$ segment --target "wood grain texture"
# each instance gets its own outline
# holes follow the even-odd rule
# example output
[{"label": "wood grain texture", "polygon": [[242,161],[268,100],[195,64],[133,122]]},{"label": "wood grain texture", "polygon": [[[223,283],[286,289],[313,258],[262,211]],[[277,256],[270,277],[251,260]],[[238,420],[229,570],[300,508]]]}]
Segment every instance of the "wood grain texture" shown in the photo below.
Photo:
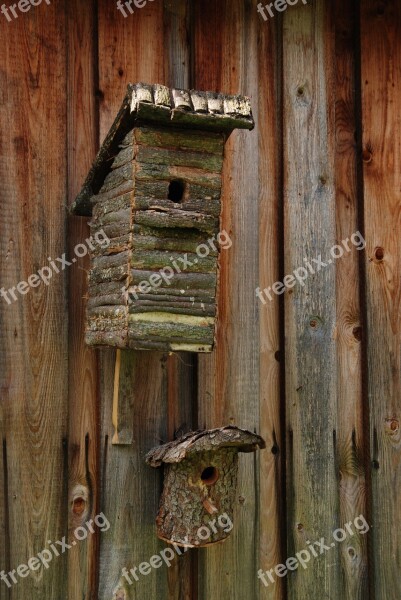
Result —
[{"label": "wood grain texture", "polygon": [[[65,4],[61,1],[57,4],[39,6],[9,23],[2,17],[0,31],[2,65],[0,77],[0,118],[1,122],[0,157],[1,196],[0,245],[2,286],[9,289],[48,263],[48,257],[60,257],[65,250],[66,194],[66,108],[65,89],[66,75]],[[2,297],[0,306],[1,334],[0,366],[2,415],[0,436],[7,454],[5,507],[8,517],[9,556],[0,568],[15,569],[48,546],[48,540],[60,540],[67,532],[67,463],[66,459],[67,411],[67,329],[66,272],[53,275],[48,287],[42,284],[8,305]],[[66,574],[67,558],[65,554],[53,559],[48,570],[41,568],[25,578],[19,578],[9,595],[3,582],[1,595],[14,600],[65,597],[67,583]]]},{"label": "wood grain texture", "polygon": [[[285,454],[282,426],[284,406],[280,400],[283,396],[280,378],[284,356],[284,342],[280,337],[280,321],[279,296],[274,296],[272,302],[265,298],[265,305],[257,299],[260,322],[260,370],[259,374],[260,434],[266,441],[267,450],[260,455],[260,556],[255,570],[268,571],[285,560],[281,549],[285,543],[285,511],[283,481],[283,473]],[[268,22],[260,21],[258,50],[259,114],[258,125],[259,149],[259,287],[263,290],[280,279],[283,255],[282,232],[282,109],[281,88],[282,82],[281,21],[275,19]],[[285,596],[285,581],[278,579],[277,584],[266,587],[258,580],[260,598],[264,600],[282,600]]]},{"label": "wood grain texture", "polygon": [[[191,35],[193,19],[193,3],[189,0],[164,0],[164,40],[165,82],[168,86],[186,89],[192,87],[191,67],[192,59],[192,44]],[[184,432],[197,429],[197,370],[198,360],[196,354],[180,352],[169,354],[166,362],[168,381],[167,397],[168,405],[168,438],[170,441]],[[179,557],[168,571],[168,600],[196,600],[197,555],[196,551],[189,549],[186,553]],[[219,134],[210,134],[206,136],[209,150],[219,153],[221,140]],[[195,144],[195,150],[199,149],[199,136],[182,136],[180,147],[182,151],[188,145]],[[155,145],[163,142],[156,138]],[[210,204],[218,202],[211,200]],[[203,198],[200,192],[199,198]],[[166,133],[164,138],[170,134]]]},{"label": "wood grain texture", "polygon": [[[69,534],[72,539],[75,528],[83,525],[99,513],[99,409],[97,360],[96,353],[85,345],[84,339],[85,323],[85,299],[88,293],[87,274],[89,267],[89,253],[69,269],[69,306],[70,310],[69,345],[69,510]],[[95,2],[89,2],[84,5],[77,0],[68,3],[67,19],[68,31],[68,88],[69,106],[67,122],[68,130],[68,196],[70,205],[75,198],[90,167],[98,145],[98,119],[96,101],[94,94],[97,67],[95,53],[97,28]],[[99,532],[97,528],[95,533],[72,548],[68,555],[68,598],[96,600],[97,596],[98,561]],[[90,235],[87,219],[78,217],[70,217],[68,231],[69,255],[74,257],[74,249],[76,245],[84,242]]]},{"label": "wood grain texture", "polygon": [[[367,506],[365,472],[365,442],[367,438],[363,420],[362,377],[362,332],[360,302],[360,284],[359,267],[361,254],[351,242],[351,250],[336,262],[336,279],[337,323],[336,328],[337,360],[338,422],[337,445],[340,503],[340,527],[362,515],[367,515]],[[343,0],[337,0],[335,8],[336,40],[336,151],[335,160],[336,182],[336,232],[337,244],[349,238],[361,228],[358,202],[357,135],[358,123],[355,73],[358,47],[356,43],[358,14],[352,4]],[[367,537],[357,532],[340,545],[341,559],[345,590],[343,597],[354,600],[365,598],[368,593],[367,562]]]},{"label": "wood grain texture", "polygon": [[401,181],[400,168],[401,142],[398,134],[401,124],[400,90],[401,86],[401,7],[399,2],[393,0],[384,4],[371,0],[367,0],[361,4],[361,59],[364,201],[366,260],[367,355],[368,363],[367,380],[370,415],[370,429],[372,493],[371,537],[374,566],[374,596],[376,600],[394,600],[401,596],[401,582],[399,576],[399,558],[401,538],[401,459],[400,425],[401,417],[401,283],[400,273],[401,255]]},{"label": "wood grain texture", "polygon": [[[154,520],[157,513],[161,486],[161,477],[151,471],[144,462],[145,453],[161,440],[166,442],[167,410],[167,382],[165,358],[162,354],[125,351],[121,353],[120,384],[132,392],[132,430],[134,442],[131,446],[111,445],[114,429],[112,423],[112,406],[115,360],[113,351],[106,350],[101,352],[101,385],[102,407],[101,430],[103,495],[102,506],[111,526],[109,531],[101,536],[99,599],[108,600],[114,596],[120,600],[130,600],[137,597],[150,598],[168,598],[168,587],[165,569],[161,568],[131,585],[122,577],[122,569],[137,566],[161,550],[163,546],[157,539]],[[99,5],[99,86],[101,95],[100,112],[100,139],[103,140],[118,110],[125,93],[126,85],[130,82],[164,83],[163,6],[161,2],[149,3],[125,19],[117,10],[115,4],[100,0]]]},{"label": "wood grain texture", "polygon": [[131,394],[133,411],[131,415],[133,441],[132,445],[110,445],[114,431],[112,424],[111,405],[113,382],[110,378],[113,365],[111,353],[107,351],[110,356],[103,358],[102,389],[104,397],[102,421],[104,512],[111,524],[109,531],[102,534],[101,542],[99,598],[112,598],[113,594],[124,599],[136,598],[138,594],[145,598],[167,598],[167,581],[164,567],[154,571],[147,576],[140,576],[138,583],[132,578],[132,586],[123,578],[121,572],[124,567],[129,570],[148,560],[162,549],[162,544],[157,540],[154,521],[159,502],[162,480],[159,473],[152,472],[143,461],[149,447],[167,439],[165,411],[167,379],[164,356],[160,354],[123,351],[121,355],[120,394]]},{"label": "wood grain texture", "polygon": [[[2,569],[7,573],[11,570],[9,557],[10,551],[9,528],[8,487],[7,446],[6,448],[5,432],[6,430],[3,418],[3,404],[1,401],[0,406],[0,432],[2,436],[0,439],[1,444],[0,447],[0,564]],[[10,590],[5,584],[0,587],[0,600],[9,600],[10,596]]]},{"label": "wood grain texture", "polygon": [[[288,557],[305,548],[307,541],[320,540],[323,536],[331,542],[333,530],[338,526],[338,494],[335,445],[337,425],[336,360],[335,330],[336,322],[336,289],[334,264],[309,275],[303,287],[298,284],[285,296],[287,472],[287,495]],[[312,5],[299,5],[285,13],[283,38],[284,108],[284,214],[285,238],[285,273],[289,274],[306,264],[303,259],[330,258],[329,252],[336,239],[335,221],[334,92],[333,70],[334,48],[334,24],[329,4],[318,0]],[[329,597],[334,600],[342,597],[338,545],[305,568],[288,574],[288,597],[292,600]]]},{"label": "wood grain texture", "polygon": [[[198,411],[199,426],[209,428],[232,424],[259,432],[259,330],[255,292],[258,282],[258,138],[255,132],[234,132],[226,145],[223,173],[222,214],[221,227],[228,232],[233,243],[231,248],[222,251],[220,271],[219,324],[217,332],[216,349],[212,356],[199,357],[199,388]],[[257,14],[251,2],[233,1],[215,2],[209,1],[196,2],[195,23],[194,88],[217,90],[227,93],[241,93],[251,96],[257,122]],[[259,479],[259,456],[245,456],[240,457],[238,486],[234,512],[235,526],[230,538],[224,544],[200,553],[198,589],[199,599],[214,598],[234,599],[258,598],[260,586],[256,576],[257,568],[255,553],[259,545],[259,518],[258,501]]]}]

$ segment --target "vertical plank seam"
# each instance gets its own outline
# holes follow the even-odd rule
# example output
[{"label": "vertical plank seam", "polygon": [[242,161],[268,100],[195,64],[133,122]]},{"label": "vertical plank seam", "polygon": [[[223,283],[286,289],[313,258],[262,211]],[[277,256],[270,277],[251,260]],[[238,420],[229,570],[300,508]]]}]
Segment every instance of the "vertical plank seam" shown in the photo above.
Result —
[{"label": "vertical plank seam", "polygon": [[[360,312],[362,328],[361,353],[361,378],[364,442],[364,465],[366,481],[366,516],[368,521],[371,526],[373,512],[372,501],[371,444],[371,423],[368,390],[368,339],[369,335],[368,326],[368,313],[366,297],[367,277],[364,254],[360,252],[359,259],[360,285],[359,292]],[[361,0],[357,0],[354,4],[356,29],[354,48],[355,56],[355,104],[357,129],[356,134],[357,156],[356,160],[357,170],[357,202],[358,218],[362,235],[365,240],[365,196],[362,155],[363,151],[363,124],[362,101],[362,75]],[[375,600],[375,587],[374,550],[371,536],[367,536],[367,569],[369,600]]]}]

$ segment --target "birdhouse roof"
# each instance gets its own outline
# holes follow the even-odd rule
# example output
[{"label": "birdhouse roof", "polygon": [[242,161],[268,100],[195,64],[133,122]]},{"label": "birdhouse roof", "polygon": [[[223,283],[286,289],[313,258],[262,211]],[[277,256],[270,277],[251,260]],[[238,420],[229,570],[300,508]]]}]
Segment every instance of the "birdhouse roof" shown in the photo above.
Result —
[{"label": "birdhouse roof", "polygon": [[229,426],[221,428],[194,432],[189,432],[179,439],[160,446],[153,449],[146,455],[146,463],[153,467],[158,467],[163,463],[176,463],[180,462],[192,454],[207,451],[217,451],[222,448],[235,448],[240,452],[251,452],[256,451],[258,445],[261,449],[265,448],[265,442],[261,437],[249,431],[238,428],[234,426]]},{"label": "birdhouse roof", "polygon": [[111,165],[112,160],[118,151],[119,144],[125,136],[135,124],[150,124],[174,127],[182,129],[194,129],[218,132],[229,134],[236,128],[250,130],[254,128],[254,124],[249,97],[243,96],[170,88],[159,84],[151,85],[138,83],[128,85],[127,93],[115,120],[100,149],[86,179],[82,189],[71,208],[71,213],[86,216],[91,216],[90,198],[98,192]]}]

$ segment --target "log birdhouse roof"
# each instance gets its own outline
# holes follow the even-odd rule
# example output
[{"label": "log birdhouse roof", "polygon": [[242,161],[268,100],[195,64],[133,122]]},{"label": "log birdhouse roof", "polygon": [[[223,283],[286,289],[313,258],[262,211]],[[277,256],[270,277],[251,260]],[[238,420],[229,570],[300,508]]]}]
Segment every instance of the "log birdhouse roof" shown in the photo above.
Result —
[{"label": "log birdhouse roof", "polygon": [[256,451],[257,447],[261,449],[266,447],[264,440],[259,436],[249,431],[238,428],[234,426],[229,426],[221,428],[194,432],[190,432],[179,439],[160,446],[153,449],[146,455],[146,463],[153,467],[159,467],[163,463],[179,463],[187,457],[195,453],[209,451],[217,451],[221,448],[233,447],[237,448],[238,452],[251,452]]},{"label": "log birdhouse roof", "polygon": [[90,216],[92,212],[90,198],[98,192],[111,166],[111,162],[118,151],[119,144],[135,124],[149,124],[174,127],[184,129],[194,129],[219,132],[229,134],[236,128],[250,130],[254,128],[254,124],[249,97],[234,95],[224,95],[219,93],[190,90],[171,89],[159,84],[151,85],[139,83],[128,85],[127,93],[115,120],[98,153],[81,191],[70,209],[73,214],[85,216]]}]

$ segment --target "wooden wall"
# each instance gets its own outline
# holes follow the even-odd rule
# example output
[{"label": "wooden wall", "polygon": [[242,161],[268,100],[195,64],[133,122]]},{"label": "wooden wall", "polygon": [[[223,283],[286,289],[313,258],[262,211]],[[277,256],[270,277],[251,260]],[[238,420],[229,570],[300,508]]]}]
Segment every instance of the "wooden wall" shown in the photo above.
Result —
[{"label": "wooden wall", "polygon": [[[92,536],[11,588],[0,581],[0,600],[44,599],[159,600],[322,600],[398,600],[401,596],[401,382],[401,253],[401,4],[396,0],[309,0],[264,23],[251,0],[155,0],[124,19],[112,0],[52,0],[9,22],[0,13],[0,207],[0,286],[9,289],[48,263],[88,237],[86,219],[68,216],[67,208],[75,196],[122,100],[127,83],[140,81],[251,95],[256,125],[254,132],[234,132],[226,147],[222,223],[234,242],[231,250],[222,252],[217,350],[205,356],[91,350],[82,344],[87,262],[85,258],[10,305],[0,298],[1,357],[0,436],[0,569],[9,572],[45,548],[103,510],[112,528]],[[162,481],[160,473],[144,465],[144,453],[156,444],[172,439],[178,428],[216,427],[231,423],[258,431],[268,442],[265,452],[241,457],[234,530],[227,542],[207,550],[191,551],[129,587],[120,570],[138,565],[164,548],[155,536],[154,522]],[[367,535],[356,535],[266,588],[257,577],[258,569],[268,570],[322,537],[332,540],[332,531],[363,514],[372,527]],[[304,257],[326,256],[331,247],[360,230],[366,238],[366,251],[354,250],[280,297],[262,304],[255,294],[304,264]],[[122,434],[114,443],[117,395]]]}]

